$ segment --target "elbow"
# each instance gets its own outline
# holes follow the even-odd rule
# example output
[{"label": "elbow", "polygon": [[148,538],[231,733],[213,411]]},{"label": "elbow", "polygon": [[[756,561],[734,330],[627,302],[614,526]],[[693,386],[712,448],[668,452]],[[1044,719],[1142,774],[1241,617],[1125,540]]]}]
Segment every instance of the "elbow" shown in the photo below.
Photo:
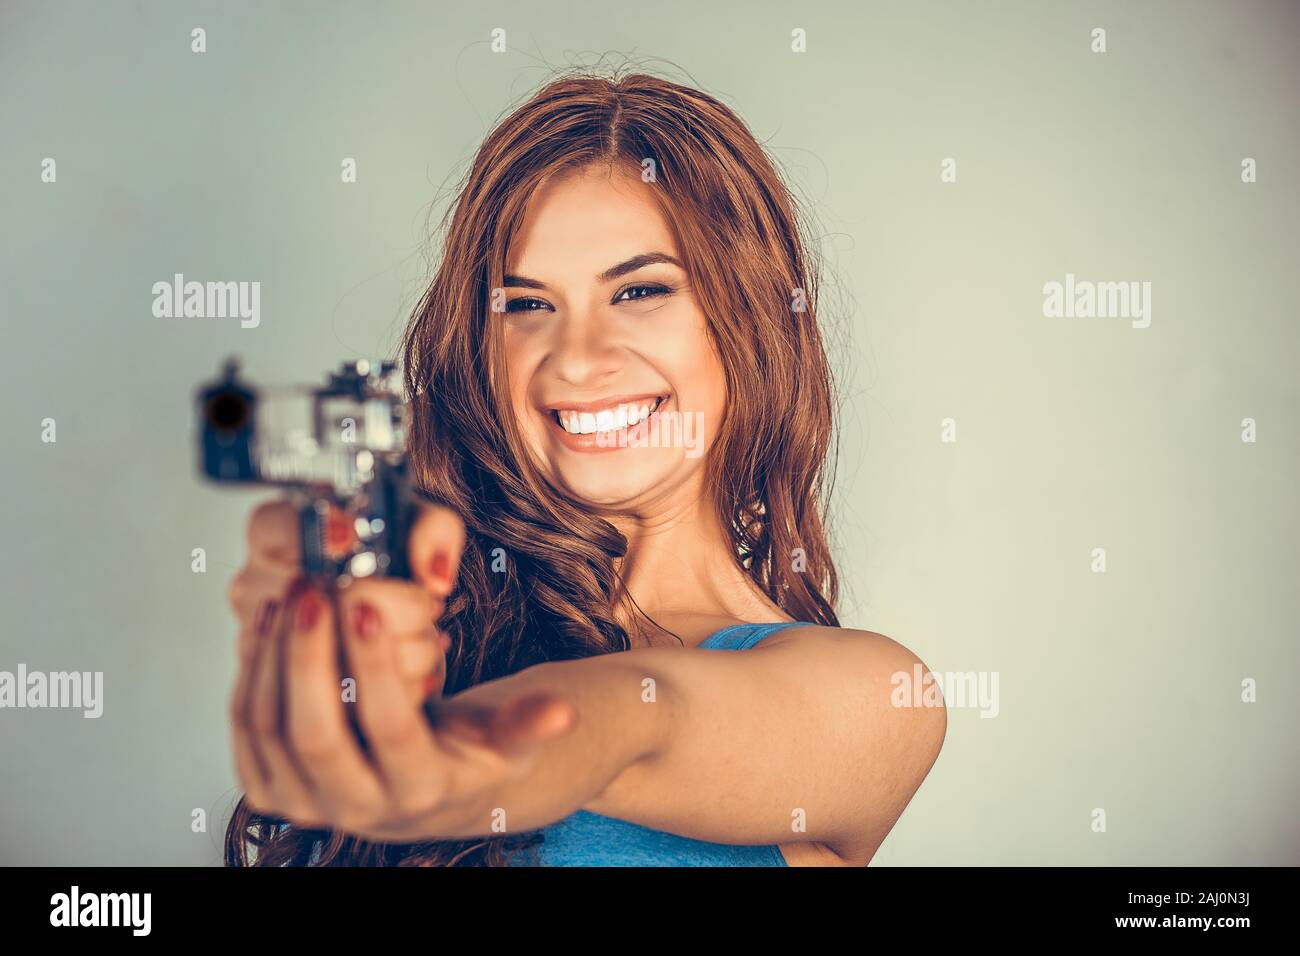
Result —
[{"label": "elbow", "polygon": [[922,780],[937,760],[946,738],[947,724],[947,708],[940,680],[919,657],[911,654],[913,673],[920,673],[922,686],[921,704],[913,718],[913,748],[920,765]]},{"label": "elbow", "polygon": [[862,632],[869,638],[866,642],[854,644],[864,652],[868,685],[878,689],[873,719],[868,719],[867,726],[891,728],[883,736],[884,744],[877,743],[878,754],[904,769],[904,776],[919,785],[937,759],[946,738],[947,712],[942,680],[910,649],[896,640],[874,632]]},{"label": "elbow", "polygon": [[914,652],[890,639],[884,669],[888,671],[889,723],[894,729],[892,757],[901,772],[901,778],[909,794],[918,788],[938,758],[946,738],[947,726],[947,709],[941,681]]}]

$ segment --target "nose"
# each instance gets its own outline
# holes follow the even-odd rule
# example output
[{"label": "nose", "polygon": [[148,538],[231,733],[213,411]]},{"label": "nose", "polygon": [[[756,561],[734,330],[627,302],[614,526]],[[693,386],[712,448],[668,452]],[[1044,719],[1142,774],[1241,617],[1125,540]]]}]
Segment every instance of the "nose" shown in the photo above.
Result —
[{"label": "nose", "polygon": [[576,388],[597,386],[620,369],[622,364],[622,350],[616,343],[603,317],[598,312],[588,311],[583,313],[571,312],[556,322],[554,343],[550,358],[553,370],[559,378]]}]

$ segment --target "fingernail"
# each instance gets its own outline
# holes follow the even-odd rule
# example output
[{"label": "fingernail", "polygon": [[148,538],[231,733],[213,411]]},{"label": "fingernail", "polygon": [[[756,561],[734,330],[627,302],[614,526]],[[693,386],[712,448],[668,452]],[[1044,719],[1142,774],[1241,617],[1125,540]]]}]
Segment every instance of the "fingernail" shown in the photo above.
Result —
[{"label": "fingernail", "polygon": [[437,685],[437,679],[436,675],[429,675],[424,679],[423,694],[426,697],[433,693]]},{"label": "fingernail", "polygon": [[298,631],[306,631],[312,629],[320,612],[321,600],[317,593],[309,590],[302,594],[298,601],[295,616],[295,625]]},{"label": "fingernail", "polygon": [[378,632],[379,621],[378,614],[372,606],[366,603],[358,603],[352,613],[354,634],[362,640],[367,641],[372,640]]},{"label": "fingernail", "polygon": [[450,576],[450,557],[445,551],[439,551],[434,556],[430,566],[432,575],[436,578],[447,580]]},{"label": "fingernail", "polygon": [[351,545],[355,535],[354,527],[348,516],[334,509],[331,509],[326,520],[326,538],[329,549],[336,552],[344,551]]}]

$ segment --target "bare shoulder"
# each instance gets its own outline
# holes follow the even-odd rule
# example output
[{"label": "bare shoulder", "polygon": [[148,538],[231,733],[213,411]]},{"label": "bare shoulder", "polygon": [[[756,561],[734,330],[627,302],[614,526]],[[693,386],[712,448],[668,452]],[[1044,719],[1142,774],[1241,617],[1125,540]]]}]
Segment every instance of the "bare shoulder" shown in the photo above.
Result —
[{"label": "bare shoulder", "polygon": [[920,663],[920,659],[900,641],[880,633],[866,630],[805,624],[783,628],[760,641],[757,647],[772,647],[794,645],[810,647],[840,648],[852,654],[868,654],[897,661],[907,660]]}]

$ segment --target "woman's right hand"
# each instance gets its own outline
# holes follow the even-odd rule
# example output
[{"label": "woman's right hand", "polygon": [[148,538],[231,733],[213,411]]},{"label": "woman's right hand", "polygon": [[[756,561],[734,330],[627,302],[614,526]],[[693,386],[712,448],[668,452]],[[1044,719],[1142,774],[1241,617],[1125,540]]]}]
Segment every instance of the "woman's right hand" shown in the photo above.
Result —
[{"label": "woman's right hand", "polygon": [[[542,741],[571,731],[578,717],[572,704],[558,695],[499,684],[469,700],[465,694],[430,702],[442,695],[444,639],[435,626],[453,585],[466,538],[463,521],[448,507],[424,505],[408,533],[408,558],[416,579],[361,578],[334,593],[338,601],[324,602],[319,585],[295,588],[300,572],[298,511],[284,501],[259,506],[249,522],[249,558],[230,586],[230,600],[240,621],[241,662],[230,709],[236,771],[252,811],[310,829],[331,829],[385,842],[421,842],[476,826],[502,787],[522,777],[538,758]],[[338,679],[354,676],[356,695],[340,701]],[[336,521],[337,543],[350,533],[347,521]],[[340,674],[332,648],[347,659]]]},{"label": "woman's right hand", "polygon": [[[228,587],[227,598],[239,624],[239,653],[245,665],[251,661],[259,642],[273,636],[295,583],[302,577],[299,513],[290,502],[280,499],[258,504],[247,523],[247,559]],[[355,601],[365,600],[385,609],[386,625],[396,640],[404,684],[413,703],[419,703],[435,692],[440,695],[445,681],[445,656],[451,640],[435,627],[456,574],[457,548],[445,585],[428,579],[414,582],[380,578],[359,580],[342,592],[340,600],[344,615]],[[443,520],[459,524],[459,519],[445,509],[429,509],[421,520]]]}]

